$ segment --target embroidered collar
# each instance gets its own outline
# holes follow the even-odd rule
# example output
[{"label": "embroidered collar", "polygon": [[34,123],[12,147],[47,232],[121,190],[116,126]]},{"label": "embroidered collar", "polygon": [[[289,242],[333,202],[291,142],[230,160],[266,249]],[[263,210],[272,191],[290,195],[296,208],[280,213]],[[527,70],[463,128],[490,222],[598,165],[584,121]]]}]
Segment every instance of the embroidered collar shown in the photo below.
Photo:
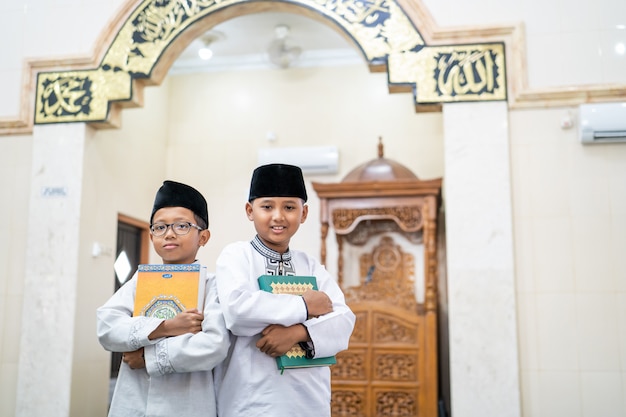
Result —
[{"label": "embroidered collar", "polygon": [[257,234],[253,240],[250,243],[260,254],[269,259],[278,262],[289,262],[291,259],[291,254],[289,250],[282,254],[274,250],[267,247],[260,239],[258,235]]}]

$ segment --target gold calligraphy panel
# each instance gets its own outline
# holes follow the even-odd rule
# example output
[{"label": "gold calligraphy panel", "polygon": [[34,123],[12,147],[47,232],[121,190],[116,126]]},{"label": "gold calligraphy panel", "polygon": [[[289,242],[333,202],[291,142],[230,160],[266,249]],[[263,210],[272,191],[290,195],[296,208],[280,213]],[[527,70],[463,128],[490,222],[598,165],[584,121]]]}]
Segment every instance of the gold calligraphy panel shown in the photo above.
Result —
[{"label": "gold calligraphy panel", "polygon": [[416,104],[426,104],[450,102],[485,101],[506,100],[505,62],[504,43],[485,44],[425,47],[416,52],[403,52],[390,54],[388,60],[390,84],[411,84],[416,86]]},{"label": "gold calligraphy panel", "polygon": [[[390,84],[414,85],[416,104],[427,104],[460,101],[506,100],[504,56],[503,44],[495,44],[427,47],[419,33],[402,9],[392,0],[296,0],[280,1],[301,9],[312,10],[336,25],[354,40],[369,65],[387,65]],[[228,7],[250,3],[280,3],[273,0],[146,0],[138,5],[121,27],[98,68],[76,71],[44,72],[38,73],[35,124],[70,122],[107,122],[111,105],[116,102],[132,100],[132,80],[149,79],[162,54],[182,32],[202,18]]]},{"label": "gold calligraphy panel", "polygon": [[98,69],[96,70],[76,71],[61,73],[39,73],[37,80],[37,98],[35,108],[36,112],[35,123],[42,123],[82,122],[106,120],[110,101],[127,100],[131,98],[131,79],[128,73],[122,72],[109,72]]}]

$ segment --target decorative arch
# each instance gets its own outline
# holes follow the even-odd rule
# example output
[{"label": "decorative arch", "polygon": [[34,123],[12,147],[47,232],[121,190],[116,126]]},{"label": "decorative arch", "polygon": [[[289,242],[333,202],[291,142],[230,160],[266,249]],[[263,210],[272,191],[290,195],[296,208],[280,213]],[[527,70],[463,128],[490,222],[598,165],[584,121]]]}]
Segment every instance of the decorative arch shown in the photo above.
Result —
[{"label": "decorative arch", "polygon": [[235,16],[266,11],[287,11],[311,17],[331,26],[353,42],[361,52],[367,64],[374,71],[387,71],[390,91],[412,91],[416,107],[421,110],[438,109],[442,103],[455,102],[507,100],[504,42],[428,46],[420,33],[398,2],[391,0],[374,0],[338,2],[334,0],[144,0],[137,3],[124,20],[99,64],[94,68],[65,71],[44,71],[37,73],[34,124],[86,122],[96,126],[116,125],[120,108],[140,103],[140,84],[159,84],[179,52],[195,38],[217,24]]},{"label": "decorative arch", "polygon": [[266,11],[283,11],[301,14],[315,19],[339,31],[359,48],[372,72],[387,71],[389,92],[413,92],[416,111],[439,111],[444,102],[506,100],[510,108],[540,108],[562,106],[574,106],[587,102],[621,101],[626,94],[625,85],[605,84],[554,87],[531,90],[527,85],[524,30],[522,24],[466,28],[439,28],[420,0],[344,0],[294,0],[127,0],[118,14],[101,33],[93,56],[26,61],[19,114],[16,118],[0,118],[0,135],[30,134],[34,124],[69,122],[85,122],[94,127],[119,127],[122,108],[142,106],[144,86],[160,83],[177,56],[192,40],[219,23],[241,15]]}]

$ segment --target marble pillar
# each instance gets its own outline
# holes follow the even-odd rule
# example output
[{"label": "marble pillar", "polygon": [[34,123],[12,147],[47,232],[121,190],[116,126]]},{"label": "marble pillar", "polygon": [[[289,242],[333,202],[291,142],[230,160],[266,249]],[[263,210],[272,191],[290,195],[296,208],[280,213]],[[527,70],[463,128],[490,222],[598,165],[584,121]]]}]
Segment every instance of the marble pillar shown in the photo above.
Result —
[{"label": "marble pillar", "polygon": [[446,225],[451,397],[451,414],[455,417],[519,417],[521,413],[513,250],[508,114],[507,102],[461,103],[444,105],[443,112],[445,145],[444,156],[445,171],[444,186]]},{"label": "marble pillar", "polygon": [[82,193],[84,152],[87,127],[83,123],[35,126],[33,133],[33,152],[29,210],[25,216],[24,231],[27,235],[27,247],[20,346],[16,412],[16,416],[43,416],[52,417],[69,415],[76,307],[76,297],[79,245],[80,216]]}]

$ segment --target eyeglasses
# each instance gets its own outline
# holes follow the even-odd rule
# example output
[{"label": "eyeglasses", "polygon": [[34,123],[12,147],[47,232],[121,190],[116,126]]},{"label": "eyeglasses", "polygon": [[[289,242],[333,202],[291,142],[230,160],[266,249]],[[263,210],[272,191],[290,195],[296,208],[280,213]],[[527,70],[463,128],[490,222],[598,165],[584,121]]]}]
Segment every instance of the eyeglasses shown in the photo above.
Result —
[{"label": "eyeglasses", "polygon": [[202,231],[203,229],[197,225],[189,222],[176,222],[171,224],[157,223],[150,225],[150,233],[154,236],[158,237],[166,234],[168,228],[171,227],[173,232],[177,235],[184,235],[188,234],[192,227]]}]

